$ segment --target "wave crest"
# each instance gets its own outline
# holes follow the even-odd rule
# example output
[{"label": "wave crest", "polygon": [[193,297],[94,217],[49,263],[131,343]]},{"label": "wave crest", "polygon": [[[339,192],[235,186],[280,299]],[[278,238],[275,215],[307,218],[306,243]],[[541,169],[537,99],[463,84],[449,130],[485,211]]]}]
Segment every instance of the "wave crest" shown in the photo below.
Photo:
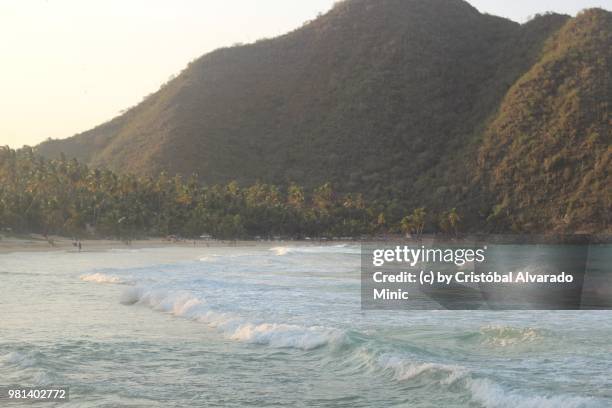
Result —
[{"label": "wave crest", "polygon": [[463,378],[469,373],[466,368],[459,366],[441,364],[428,362],[416,363],[396,355],[384,354],[378,358],[378,364],[385,370],[391,370],[394,374],[394,378],[398,381],[403,381],[413,379],[423,375],[428,375],[437,381],[442,384],[451,384],[458,380]]},{"label": "wave crest", "polygon": [[343,342],[345,337],[343,331],[336,329],[319,326],[306,327],[297,325],[270,323],[253,323],[233,314],[220,312],[207,308],[205,301],[194,296],[188,292],[170,292],[163,290],[148,289],[140,287],[135,287],[127,290],[122,294],[120,301],[126,305],[141,304],[149,307],[154,310],[169,313],[175,316],[184,317],[206,324],[210,327],[216,329],[229,339],[248,343],[264,345],[277,348],[293,348],[305,350],[311,350],[334,343],[334,344]]},{"label": "wave crest", "polygon": [[404,356],[389,354],[383,354],[376,361],[383,370],[391,370],[396,381],[409,381],[419,379],[425,380],[430,384],[458,387],[464,391],[471,400],[487,408],[587,408],[600,406],[594,398],[567,395],[531,395],[523,391],[507,390],[500,385],[486,378],[476,378],[466,367],[428,362],[414,362]]},{"label": "wave crest", "polygon": [[334,329],[317,326],[311,327],[306,327],[294,325],[265,323],[257,325],[249,323],[240,326],[234,331],[230,338],[236,340],[258,344],[268,345],[272,347],[283,348],[295,348],[305,350],[312,350],[326,345],[330,343],[334,343],[342,340],[344,336],[341,331]]},{"label": "wave crest", "polygon": [[481,327],[479,334],[483,337],[483,343],[494,346],[505,347],[521,344],[534,342],[543,339],[544,333],[540,330],[529,327],[517,327],[498,325],[489,325]]},{"label": "wave crest", "polygon": [[119,284],[123,284],[128,283],[121,278],[115,275],[109,275],[101,273],[94,273],[92,274],[81,275],[80,278],[83,281],[87,282],[102,283]]},{"label": "wave crest", "polygon": [[472,400],[479,403],[488,408],[556,408],[560,407],[569,408],[586,408],[600,406],[593,398],[564,395],[545,396],[531,395],[526,395],[522,392],[505,391],[501,386],[487,379],[470,379],[466,385],[471,394]]},{"label": "wave crest", "polygon": [[345,244],[337,244],[339,245],[317,246],[279,246],[270,248],[269,251],[274,252],[278,256],[282,256],[295,253],[300,254],[359,254],[360,252],[359,248],[351,247]]}]

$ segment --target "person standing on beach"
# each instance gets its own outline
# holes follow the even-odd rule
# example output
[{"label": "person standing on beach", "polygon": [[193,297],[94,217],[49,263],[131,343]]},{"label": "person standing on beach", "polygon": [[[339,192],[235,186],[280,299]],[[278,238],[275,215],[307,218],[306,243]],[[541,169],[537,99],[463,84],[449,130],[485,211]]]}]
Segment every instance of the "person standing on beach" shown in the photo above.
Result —
[{"label": "person standing on beach", "polygon": [[81,241],[78,241],[78,251],[81,252],[82,248],[82,246]]}]

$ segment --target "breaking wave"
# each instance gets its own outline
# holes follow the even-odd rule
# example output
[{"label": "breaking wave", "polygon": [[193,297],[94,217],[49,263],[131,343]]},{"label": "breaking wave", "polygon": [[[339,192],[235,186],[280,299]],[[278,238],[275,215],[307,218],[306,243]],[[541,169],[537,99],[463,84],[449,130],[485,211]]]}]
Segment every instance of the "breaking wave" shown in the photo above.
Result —
[{"label": "breaking wave", "polygon": [[397,355],[389,354],[384,354],[377,359],[377,364],[385,370],[392,370],[395,380],[400,381],[411,380],[423,375],[427,375],[437,380],[442,384],[451,384],[459,379],[463,378],[468,374],[468,370],[462,367],[458,366],[434,363],[429,362],[421,363],[416,363]]},{"label": "breaking wave", "polygon": [[[121,298],[121,303],[128,305],[140,304],[161,312],[203,323],[215,329],[228,339],[245,343],[263,345],[275,348],[290,348],[308,351],[328,346],[341,346],[350,344],[349,336],[346,332],[335,328],[316,326],[309,327],[298,325],[249,321],[233,313],[221,312],[209,308],[204,300],[187,291],[171,291],[141,287],[133,287],[125,291]],[[556,407],[583,408],[598,407],[594,399],[567,395],[530,395],[520,392],[506,389],[500,385],[486,378],[478,378],[466,367],[427,361],[416,361],[404,355],[388,353],[381,353],[361,347],[350,347],[348,352],[362,361],[356,368],[362,369],[368,367],[382,373],[390,373],[393,379],[399,383],[416,381],[425,386],[456,388],[472,401],[488,408],[551,408]],[[482,332],[495,344],[509,344],[516,341],[531,341],[539,335],[532,329],[519,329],[510,327],[484,326]]]},{"label": "breaking wave", "polygon": [[292,348],[306,350],[311,350],[331,344],[343,343],[345,335],[341,330],[319,326],[306,327],[298,325],[282,324],[262,322],[251,322],[232,313],[218,312],[207,307],[205,301],[187,292],[171,292],[163,290],[135,287],[127,290],[123,293],[120,300],[122,304],[128,305],[141,304],[155,310],[186,318],[203,323],[221,332],[226,338],[247,343],[266,345],[276,348]]},{"label": "breaking wave", "polygon": [[545,333],[541,330],[529,327],[516,327],[500,325],[489,325],[481,327],[479,334],[482,338],[482,342],[488,345],[494,346],[505,347],[521,344],[536,342],[544,338]]},{"label": "breaking wave", "polygon": [[345,244],[338,244],[340,245],[320,246],[279,246],[270,248],[270,251],[274,253],[278,256],[282,256],[295,253],[296,254],[360,254],[360,249],[353,246],[349,246]]},{"label": "breaking wave", "polygon": [[480,378],[482,379],[468,379],[466,385],[471,394],[472,400],[481,404],[487,408],[557,408],[561,407],[566,408],[593,408],[602,406],[598,402],[591,398],[566,395],[543,396],[535,395],[527,395],[523,392],[507,391],[497,384],[488,379]]},{"label": "breaking wave", "polygon": [[81,275],[80,278],[82,281],[89,282],[100,283],[121,284],[125,284],[130,283],[115,275],[109,275],[101,273],[94,273],[92,274]]},{"label": "breaking wave", "polygon": [[384,354],[375,361],[383,371],[391,371],[395,380],[401,382],[421,380],[428,385],[447,387],[453,386],[466,393],[470,400],[487,408],[555,408],[559,407],[570,408],[593,408],[601,406],[592,398],[565,395],[529,395],[523,391],[519,392],[505,389],[500,385],[486,378],[477,378],[466,367],[428,362],[415,362],[403,356],[388,354]]},{"label": "breaking wave", "polygon": [[[455,395],[470,406],[497,408],[547,408],[558,407],[581,408],[599,407],[602,400],[571,395],[573,390],[563,391],[569,394],[550,393],[517,385],[502,376],[492,375],[488,370],[469,363],[469,359],[447,359],[418,346],[394,339],[389,340],[373,331],[348,325],[346,330],[328,327],[342,324],[328,319],[301,319],[297,325],[291,314],[281,314],[274,318],[267,317],[268,304],[264,310],[242,308],[241,299],[247,299],[249,305],[258,303],[252,299],[260,299],[259,284],[244,278],[246,268],[226,267],[225,263],[216,266],[227,257],[222,254],[207,254],[198,258],[207,265],[183,265],[174,274],[167,276],[167,269],[159,267],[152,272],[147,268],[138,268],[125,272],[109,269],[79,277],[84,281],[99,283],[130,284],[119,298],[123,305],[138,305],[206,325],[227,340],[282,349],[294,349],[312,352],[309,356],[321,359],[322,364],[329,364],[332,369],[342,368],[344,374],[370,375],[401,390],[423,388],[429,392],[440,392],[444,395]],[[546,344],[553,338],[552,331],[517,325],[483,325],[482,320],[450,335],[450,341],[463,348],[491,351],[482,346],[508,348],[497,353],[522,351],[521,345]],[[325,246],[277,246],[263,252],[265,258],[279,256],[273,261],[292,263],[299,259],[295,254],[315,254],[360,253],[353,245]],[[284,290],[289,284],[276,282],[278,287],[267,287],[263,290]],[[240,256],[261,257],[262,253],[257,251]],[[248,290],[245,297],[237,296]],[[323,297],[318,301],[328,300]]]},{"label": "breaking wave", "polygon": [[312,350],[329,344],[343,341],[344,333],[338,330],[334,329],[316,326],[310,327],[306,327],[295,325],[263,323],[264,324],[254,324],[248,323],[239,326],[233,333],[230,338],[234,340],[258,344],[267,345],[278,348],[295,348],[305,350]]}]

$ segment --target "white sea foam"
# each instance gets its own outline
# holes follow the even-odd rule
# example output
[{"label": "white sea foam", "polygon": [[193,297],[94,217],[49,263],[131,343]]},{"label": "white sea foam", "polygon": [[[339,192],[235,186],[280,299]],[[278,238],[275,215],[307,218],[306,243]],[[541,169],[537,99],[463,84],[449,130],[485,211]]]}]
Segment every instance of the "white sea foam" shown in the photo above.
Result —
[{"label": "white sea foam", "polygon": [[256,325],[248,323],[240,326],[234,331],[230,338],[235,340],[281,348],[295,348],[305,350],[310,350],[321,347],[333,342],[343,341],[343,333],[339,330],[317,326],[311,327],[306,327],[294,325],[265,323]]},{"label": "white sea foam", "polygon": [[451,384],[460,379],[464,378],[469,372],[466,368],[459,366],[442,364],[427,362],[414,362],[409,360],[402,356],[390,354],[384,354],[378,358],[378,363],[383,369],[392,370],[394,374],[394,378],[399,381],[410,380],[425,374],[433,376],[435,380],[442,384]]},{"label": "white sea foam", "polygon": [[145,305],[155,310],[170,313],[179,316],[186,316],[191,309],[203,303],[203,301],[195,297],[188,292],[178,292],[174,293],[159,289],[149,289],[142,287],[134,287],[128,289],[121,294],[120,303],[127,305],[138,303]]},{"label": "white sea foam", "polygon": [[114,275],[109,275],[101,273],[95,273],[82,275],[79,277],[82,281],[98,283],[102,283],[121,284],[128,283],[119,277]]},{"label": "white sea foam", "polygon": [[569,408],[594,408],[600,406],[595,399],[568,395],[530,395],[522,391],[505,390],[502,386],[486,378],[475,378],[470,371],[465,367],[428,362],[414,362],[404,356],[389,354],[382,354],[376,361],[381,368],[392,371],[397,381],[409,381],[427,375],[428,380],[443,385],[457,384],[468,392],[471,399],[487,408],[556,408],[560,407]]},{"label": "white sea foam", "polygon": [[500,325],[487,325],[480,328],[480,335],[483,336],[483,343],[494,346],[505,347],[534,342],[542,339],[543,335],[542,331],[531,327],[516,327]]},{"label": "white sea foam", "polygon": [[318,246],[279,246],[270,248],[270,251],[275,253],[278,256],[283,256],[289,254],[335,254],[333,253],[342,254],[360,254],[359,248],[351,247],[344,244],[338,244],[340,245]]},{"label": "white sea foam", "polygon": [[276,247],[270,248],[270,251],[274,252],[277,256],[281,256],[285,255],[291,251],[291,248],[287,247],[282,247]]},{"label": "white sea foam", "polygon": [[563,395],[545,396],[531,395],[527,395],[523,392],[518,392],[506,391],[499,385],[487,379],[469,379],[466,384],[471,394],[473,400],[481,404],[487,408],[557,408],[561,407],[566,408],[593,408],[601,406],[594,399],[582,397]]},{"label": "white sea foam", "polygon": [[120,299],[121,303],[126,305],[141,304],[149,307],[154,310],[169,313],[175,316],[188,318],[205,324],[216,329],[229,339],[248,343],[266,345],[277,348],[293,348],[305,350],[310,350],[333,343],[338,343],[344,341],[344,335],[342,331],[336,329],[319,326],[306,327],[297,325],[270,323],[260,323],[250,322],[232,313],[226,313],[213,310],[207,307],[205,301],[187,292],[174,292],[161,289],[151,289],[140,287],[135,287],[124,291]]}]

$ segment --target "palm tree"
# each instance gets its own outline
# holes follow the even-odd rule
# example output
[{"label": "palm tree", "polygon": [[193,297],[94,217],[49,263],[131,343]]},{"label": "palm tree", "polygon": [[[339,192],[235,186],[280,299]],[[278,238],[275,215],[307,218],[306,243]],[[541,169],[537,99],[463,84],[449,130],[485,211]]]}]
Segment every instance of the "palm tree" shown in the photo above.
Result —
[{"label": "palm tree", "polygon": [[461,218],[457,212],[456,208],[452,208],[448,214],[448,222],[450,226],[453,230],[456,237],[458,234],[458,226],[461,220]]},{"label": "palm tree", "polygon": [[426,218],[426,212],[424,207],[420,207],[413,210],[412,214],[404,217],[400,222],[400,226],[403,232],[408,233],[415,235],[416,239],[420,240],[424,229]]}]

